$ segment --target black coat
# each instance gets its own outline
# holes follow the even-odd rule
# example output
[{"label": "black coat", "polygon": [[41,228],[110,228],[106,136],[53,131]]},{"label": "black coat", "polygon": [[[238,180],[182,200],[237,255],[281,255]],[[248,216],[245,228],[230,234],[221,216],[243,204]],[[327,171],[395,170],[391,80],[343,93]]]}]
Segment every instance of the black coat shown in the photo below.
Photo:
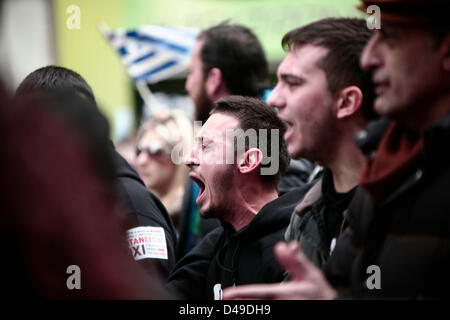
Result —
[{"label": "black coat", "polygon": [[114,154],[116,169],[116,182],[119,194],[122,209],[125,213],[126,217],[129,222],[129,229],[142,226],[163,227],[164,231],[167,248],[167,259],[144,259],[139,261],[145,265],[148,260],[156,260],[163,277],[167,278],[175,264],[177,241],[175,230],[172,222],[167,211],[161,201],[147,189],[137,173],[118,152],[114,150]]},{"label": "black coat", "polygon": [[280,282],[283,278],[283,269],[276,260],[273,249],[276,243],[283,240],[283,236],[294,208],[302,196],[303,189],[298,188],[266,204],[248,225],[237,232],[228,224],[224,223],[210,233],[177,264],[169,279],[168,289],[185,299],[214,299],[214,287],[226,288],[230,286],[257,283],[267,283]]},{"label": "black coat", "polygon": [[[328,278],[334,285],[355,297],[370,298],[376,297],[389,298],[431,298],[449,296],[450,278],[450,207],[450,153],[448,149],[450,142],[450,113],[424,134],[424,146],[420,160],[412,174],[401,183],[381,205],[375,205],[368,194],[363,189],[358,190],[350,206],[348,221],[350,228],[339,240],[326,268]],[[380,289],[368,288],[367,282],[374,284],[370,279],[376,272],[368,269],[369,265],[379,267],[380,280]]]}]

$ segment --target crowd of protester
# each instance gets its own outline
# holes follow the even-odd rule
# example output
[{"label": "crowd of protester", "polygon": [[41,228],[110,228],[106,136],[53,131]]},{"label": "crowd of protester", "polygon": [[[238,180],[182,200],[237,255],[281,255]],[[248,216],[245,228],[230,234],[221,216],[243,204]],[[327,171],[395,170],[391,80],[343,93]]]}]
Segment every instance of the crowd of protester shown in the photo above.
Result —
[{"label": "crowd of protester", "polygon": [[[176,110],[154,115],[141,125],[125,160],[109,138],[109,124],[99,110],[92,88],[77,72],[60,66],[45,66],[29,74],[12,95],[0,85],[0,147],[5,151],[0,158],[0,195],[3,205],[0,225],[4,257],[10,262],[1,265],[2,274],[11,275],[4,283],[3,295],[49,298],[114,299],[337,299],[380,298],[423,299],[447,297],[450,283],[450,199],[447,188],[450,180],[450,155],[445,146],[450,138],[450,28],[446,14],[450,8],[450,1],[396,0],[362,0],[361,11],[372,5],[380,6],[381,29],[372,29],[363,18],[325,18],[291,30],[279,38],[286,55],[278,67],[274,87],[265,103],[262,99],[263,91],[270,88],[268,64],[260,42],[248,27],[225,23],[201,31],[193,51],[185,88],[195,107],[193,118]],[[74,265],[81,270],[81,290],[69,289],[67,268]],[[202,122],[201,130],[194,130],[193,120]]]}]

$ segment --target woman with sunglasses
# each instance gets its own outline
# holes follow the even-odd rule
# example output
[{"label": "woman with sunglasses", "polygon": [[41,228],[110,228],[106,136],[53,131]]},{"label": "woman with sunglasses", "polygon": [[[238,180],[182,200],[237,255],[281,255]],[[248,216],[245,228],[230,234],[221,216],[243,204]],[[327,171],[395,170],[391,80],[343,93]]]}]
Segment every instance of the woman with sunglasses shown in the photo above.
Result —
[{"label": "woman with sunglasses", "polygon": [[178,223],[178,219],[181,208],[187,171],[187,167],[183,165],[182,160],[187,153],[191,149],[193,142],[193,129],[191,120],[185,114],[180,111],[172,111],[162,114],[154,115],[152,119],[142,125],[138,132],[135,164],[138,172],[148,189],[154,193],[163,203],[168,211],[176,228]]}]

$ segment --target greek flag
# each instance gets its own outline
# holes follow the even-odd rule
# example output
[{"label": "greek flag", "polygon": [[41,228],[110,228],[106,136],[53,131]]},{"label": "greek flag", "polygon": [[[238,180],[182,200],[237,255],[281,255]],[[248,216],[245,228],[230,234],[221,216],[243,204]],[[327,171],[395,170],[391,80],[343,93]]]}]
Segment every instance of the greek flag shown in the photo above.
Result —
[{"label": "greek flag", "polygon": [[136,83],[146,82],[151,84],[163,80],[167,79],[184,72],[188,69],[191,52],[196,40],[198,34],[197,30],[188,28],[148,25],[132,30],[119,29],[113,30],[101,30],[119,54],[121,59],[130,75]]}]

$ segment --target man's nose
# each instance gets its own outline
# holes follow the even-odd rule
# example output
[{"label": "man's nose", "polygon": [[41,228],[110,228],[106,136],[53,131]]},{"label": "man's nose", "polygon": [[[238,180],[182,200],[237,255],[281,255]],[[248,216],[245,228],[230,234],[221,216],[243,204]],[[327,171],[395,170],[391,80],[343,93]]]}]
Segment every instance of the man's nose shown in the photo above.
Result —
[{"label": "man's nose", "polygon": [[184,88],[186,92],[189,92],[189,77],[188,77],[185,82],[185,84]]},{"label": "man's nose", "polygon": [[185,91],[189,94],[191,92],[192,88],[192,76],[193,75],[189,74],[188,75],[185,82],[185,87],[184,85]]},{"label": "man's nose", "polygon": [[184,164],[190,168],[191,170],[194,166],[198,166],[199,165],[199,161],[198,160],[195,152],[195,148],[192,148],[190,152],[187,155],[184,160]]},{"label": "man's nose", "polygon": [[372,70],[381,64],[381,60],[378,51],[378,47],[379,33],[376,31],[372,36],[364,48],[360,59],[360,64],[363,70],[366,71]]},{"label": "man's nose", "polygon": [[280,91],[279,85],[277,85],[270,94],[267,100],[267,104],[272,107],[276,109],[276,110],[280,110],[284,108],[285,106],[285,100],[281,94]]}]

